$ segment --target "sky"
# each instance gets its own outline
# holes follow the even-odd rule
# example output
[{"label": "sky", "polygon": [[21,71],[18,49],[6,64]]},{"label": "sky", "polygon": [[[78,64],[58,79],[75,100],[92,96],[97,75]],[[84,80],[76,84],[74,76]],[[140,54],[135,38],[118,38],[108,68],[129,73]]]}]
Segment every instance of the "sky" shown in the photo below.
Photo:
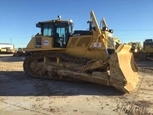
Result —
[{"label": "sky", "polygon": [[89,20],[90,16],[90,11],[94,11],[94,12],[99,23],[102,18],[105,18],[109,28],[114,30],[114,36],[120,39],[121,43],[127,43],[131,41],[136,42],[142,42],[146,39],[153,39],[153,0],[0,0],[0,43],[13,43],[17,49],[17,47],[26,47],[32,36],[41,31],[36,27],[36,23],[42,21],[57,19],[57,15],[61,15],[63,19],[67,20],[72,19],[74,23],[74,30],[86,30],[88,27],[87,21]]}]

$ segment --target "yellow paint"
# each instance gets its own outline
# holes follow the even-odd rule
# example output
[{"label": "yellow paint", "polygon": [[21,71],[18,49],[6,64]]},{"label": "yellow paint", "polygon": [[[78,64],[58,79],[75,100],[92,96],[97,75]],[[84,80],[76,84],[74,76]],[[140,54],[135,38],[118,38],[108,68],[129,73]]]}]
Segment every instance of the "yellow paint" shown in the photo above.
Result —
[{"label": "yellow paint", "polygon": [[144,51],[144,52],[149,53],[153,53],[153,47],[150,47],[150,45],[146,45]]}]

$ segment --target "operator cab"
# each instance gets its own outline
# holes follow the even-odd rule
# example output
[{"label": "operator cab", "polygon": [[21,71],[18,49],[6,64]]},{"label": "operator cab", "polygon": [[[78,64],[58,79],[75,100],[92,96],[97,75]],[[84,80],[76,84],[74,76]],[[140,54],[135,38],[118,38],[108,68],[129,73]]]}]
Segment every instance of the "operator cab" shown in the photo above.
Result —
[{"label": "operator cab", "polygon": [[151,46],[149,47],[153,48],[153,39],[145,39],[145,41],[143,43],[143,48],[145,49],[146,46]]},{"label": "operator cab", "polygon": [[70,36],[73,32],[73,25],[72,20],[61,20],[61,16],[58,16],[58,20],[49,20],[51,21],[38,22],[36,25],[36,27],[41,28],[41,36],[52,37],[54,39],[54,43],[53,47],[57,47],[58,49],[58,47],[65,48],[67,43]]}]

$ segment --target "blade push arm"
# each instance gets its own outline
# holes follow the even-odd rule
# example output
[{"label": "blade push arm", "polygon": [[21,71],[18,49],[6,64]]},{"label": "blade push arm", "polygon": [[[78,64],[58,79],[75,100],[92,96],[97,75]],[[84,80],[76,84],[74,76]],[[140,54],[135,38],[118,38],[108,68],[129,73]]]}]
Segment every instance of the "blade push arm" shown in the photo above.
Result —
[{"label": "blade push arm", "polygon": [[[98,41],[99,36],[102,41],[102,43],[104,47],[105,50],[106,48],[106,40],[100,29],[96,19],[95,15],[93,11],[91,11],[90,14],[90,16],[95,26],[96,31],[98,35],[97,39],[97,43]],[[105,24],[106,24],[106,23],[105,22]]]},{"label": "blade push arm", "polygon": [[[96,43],[97,41],[98,43],[99,37],[102,42],[103,48],[104,50],[105,48],[106,55],[109,56],[109,55],[106,49],[107,49],[106,46],[106,38],[104,34],[102,34],[102,33],[97,22],[97,20],[93,11],[90,12],[90,17],[92,20],[95,26],[96,31],[98,35],[97,38]],[[107,25],[106,22],[105,24]]]}]

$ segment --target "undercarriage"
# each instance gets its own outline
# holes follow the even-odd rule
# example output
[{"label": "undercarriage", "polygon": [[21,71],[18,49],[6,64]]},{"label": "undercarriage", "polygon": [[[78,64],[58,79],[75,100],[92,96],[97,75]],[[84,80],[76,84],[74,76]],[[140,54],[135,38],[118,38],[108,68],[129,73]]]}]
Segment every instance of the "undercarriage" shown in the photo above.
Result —
[{"label": "undercarriage", "polygon": [[102,60],[91,60],[83,58],[79,58],[68,55],[63,53],[47,52],[37,52],[39,53],[34,53],[34,54],[26,58],[24,62],[24,69],[25,73],[31,77],[39,78],[43,78],[61,81],[77,82],[81,82],[85,81],[94,82],[95,80],[95,83],[99,82],[99,84],[109,85],[109,70],[107,70],[108,68],[107,69],[108,64],[103,62]]}]

